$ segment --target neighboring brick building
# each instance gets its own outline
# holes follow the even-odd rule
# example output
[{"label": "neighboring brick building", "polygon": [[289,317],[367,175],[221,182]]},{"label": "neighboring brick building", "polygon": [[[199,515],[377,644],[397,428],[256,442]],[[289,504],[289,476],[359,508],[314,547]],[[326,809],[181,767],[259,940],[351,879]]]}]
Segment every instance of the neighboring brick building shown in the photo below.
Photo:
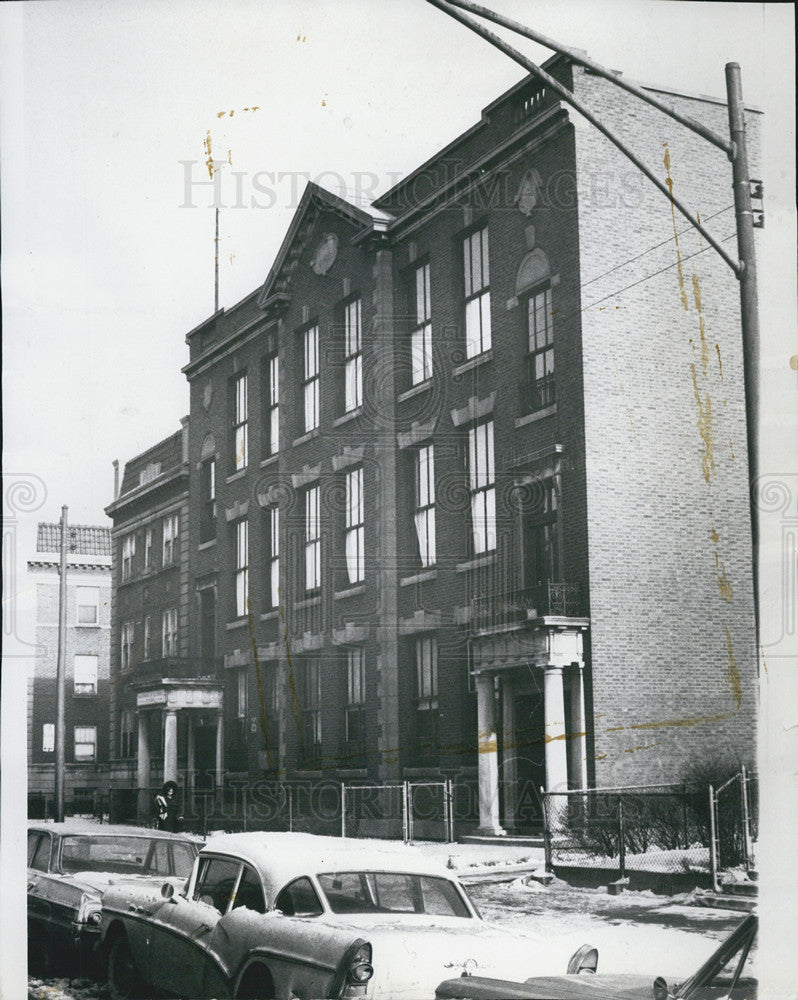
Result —
[{"label": "neighboring brick building", "polygon": [[[64,799],[69,810],[94,810],[96,793],[107,786],[111,591],[111,535],[108,527],[73,525],[68,526],[67,544],[64,733]],[[58,652],[61,524],[39,523],[37,534],[37,557],[28,561],[27,571],[35,581],[36,603],[36,653],[32,673],[28,679],[28,790],[30,815],[53,814],[55,758],[56,688]]]},{"label": "neighboring brick building", "polygon": [[[188,333],[191,418],[188,439],[186,648],[189,659],[222,659],[216,739],[227,773],[392,780],[446,774],[478,779],[480,828],[488,833],[537,821],[537,788],[678,781],[725,752],[752,760],[756,692],[749,514],[738,287],[728,267],[674,219],[668,202],[603,139],[530,77],[485,108],[478,123],[364,211],[310,184],[264,286]],[[734,228],[730,169],[722,154],[657,112],[560,56],[546,66],[611,125],[726,237]],[[667,93],[674,105],[723,132],[727,114],[722,102]],[[748,115],[755,149],[756,116]]]}]

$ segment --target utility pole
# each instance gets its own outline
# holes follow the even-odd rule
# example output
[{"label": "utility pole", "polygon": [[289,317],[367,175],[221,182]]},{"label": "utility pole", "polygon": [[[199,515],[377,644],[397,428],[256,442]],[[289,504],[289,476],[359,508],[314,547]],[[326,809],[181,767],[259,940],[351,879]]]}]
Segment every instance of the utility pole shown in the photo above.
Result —
[{"label": "utility pole", "polygon": [[64,780],[65,758],[65,672],[66,650],[66,610],[67,588],[67,549],[68,507],[63,505],[60,526],[60,554],[59,609],[56,686],[55,759],[55,792],[54,818],[56,822],[64,822]]},{"label": "utility pole", "polygon": [[219,308],[219,207],[215,208],[215,232],[214,247],[215,251],[214,262],[214,277],[215,281],[214,302],[214,313],[218,312]]}]

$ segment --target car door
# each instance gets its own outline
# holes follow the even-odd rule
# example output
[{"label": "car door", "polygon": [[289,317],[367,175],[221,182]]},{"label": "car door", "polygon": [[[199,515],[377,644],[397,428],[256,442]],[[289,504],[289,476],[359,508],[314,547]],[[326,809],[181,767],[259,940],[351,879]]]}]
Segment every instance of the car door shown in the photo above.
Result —
[{"label": "car door", "polygon": [[178,893],[163,902],[151,915],[150,966],[154,985],[182,996],[195,998],[203,996],[203,979],[209,940],[219,920],[229,907],[241,868],[241,862],[230,858],[210,856],[202,858],[190,898]]},{"label": "car door", "polygon": [[208,938],[205,965],[203,996],[215,997],[225,995],[228,983],[246,958],[248,948],[252,938],[252,915],[266,914],[266,899],[260,877],[250,865],[244,863],[229,910],[219,920]]}]

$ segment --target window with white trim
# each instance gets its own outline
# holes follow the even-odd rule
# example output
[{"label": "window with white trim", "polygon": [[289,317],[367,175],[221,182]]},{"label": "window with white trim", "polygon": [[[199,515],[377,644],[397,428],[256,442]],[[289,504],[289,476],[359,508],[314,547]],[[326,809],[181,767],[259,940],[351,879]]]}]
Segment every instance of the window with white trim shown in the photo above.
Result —
[{"label": "window with white trim", "polygon": [[528,389],[527,408],[530,413],[553,404],[555,400],[554,371],[553,320],[550,286],[529,294],[526,305],[527,353],[527,383]]},{"label": "window with white trim", "polygon": [[246,467],[248,462],[248,390],[247,375],[245,371],[236,376],[232,381],[232,428],[233,468],[236,472]]},{"label": "window with white trim", "polygon": [[279,356],[275,353],[263,360],[263,399],[264,403],[263,420],[263,455],[268,456],[276,454],[279,449]]},{"label": "window with white trim", "polygon": [[97,744],[97,726],[76,726],[74,729],[74,758],[76,763],[83,762],[91,762],[96,760]]},{"label": "window with white trim", "polygon": [[345,549],[348,580],[352,584],[362,581],[365,575],[364,534],[363,467],[358,467],[346,473]]},{"label": "window with white trim", "polygon": [[147,570],[151,568],[153,564],[152,558],[153,548],[153,530],[151,526],[149,526],[145,529],[144,546],[144,569]]},{"label": "window with white trim", "polygon": [[432,352],[432,334],[430,292],[430,266],[428,262],[415,269],[414,276],[415,307],[414,312],[414,325],[411,334],[411,379],[413,387],[431,378],[433,361]]},{"label": "window with white trim", "polygon": [[122,581],[128,580],[132,577],[134,560],[136,548],[136,541],[135,534],[131,533],[123,537],[122,542]]},{"label": "window with white trim", "polygon": [[144,660],[149,660],[152,656],[153,651],[152,646],[152,628],[151,615],[147,614],[143,620],[143,654]]},{"label": "window with white trim", "polygon": [[464,239],[464,274],[466,358],[472,358],[488,350],[491,346],[491,331],[489,274],[488,229],[485,227],[472,233]]},{"label": "window with white trim", "polygon": [[121,624],[121,669],[126,670],[132,667],[134,639],[134,624],[131,620]]},{"label": "window with white trim", "polygon": [[468,438],[469,487],[471,496],[472,530],[472,553],[476,555],[495,549],[496,539],[495,481],[493,422],[491,418],[469,427]]},{"label": "window with white trim", "polygon": [[74,695],[97,695],[99,658],[96,654],[75,654],[73,663]]},{"label": "window with white trim", "polygon": [[430,444],[415,450],[415,507],[414,520],[420,560],[422,567],[434,566],[436,559],[435,508],[434,459],[434,446]]},{"label": "window with white trim", "polygon": [[319,486],[314,486],[305,490],[305,536],[304,543],[305,565],[305,590],[309,592],[317,590],[321,585],[321,550],[320,527],[320,512],[319,508],[320,496]]},{"label": "window with white trim", "polygon": [[76,623],[81,626],[99,626],[100,588],[96,587],[77,586],[76,591]]},{"label": "window with white trim", "polygon": [[247,616],[249,609],[248,580],[248,519],[241,519],[235,523],[235,590],[236,604],[235,609],[237,617]]},{"label": "window with white trim", "polygon": [[201,463],[200,470],[200,543],[208,542],[215,538],[217,529],[216,521],[217,517],[216,488],[216,457],[210,457]]},{"label": "window with white trim", "polygon": [[52,723],[45,723],[42,728],[42,752],[48,753],[50,752],[54,752],[55,736],[55,725]]},{"label": "window with white trim", "polygon": [[361,300],[358,298],[347,303],[344,308],[344,411],[349,412],[362,405],[362,341],[361,318]]},{"label": "window with white trim", "polygon": [[320,387],[319,380],[319,333],[318,326],[314,325],[303,332],[303,391],[304,413],[304,432],[309,432],[319,426]]},{"label": "window with white trim", "polygon": [[279,507],[273,506],[266,510],[269,551],[268,574],[268,591],[269,607],[274,608],[280,607],[280,594],[279,519]]},{"label": "window with white trim", "polygon": [[350,752],[360,755],[365,751],[365,656],[363,647],[352,647],[347,650],[347,697],[346,720],[346,738]]},{"label": "window with white trim", "polygon": [[179,540],[179,515],[175,513],[163,517],[162,566],[168,566],[177,561]]},{"label": "window with white trim", "polygon": [[162,615],[162,655],[164,658],[177,656],[178,650],[178,612],[176,608],[172,608],[164,611]]}]

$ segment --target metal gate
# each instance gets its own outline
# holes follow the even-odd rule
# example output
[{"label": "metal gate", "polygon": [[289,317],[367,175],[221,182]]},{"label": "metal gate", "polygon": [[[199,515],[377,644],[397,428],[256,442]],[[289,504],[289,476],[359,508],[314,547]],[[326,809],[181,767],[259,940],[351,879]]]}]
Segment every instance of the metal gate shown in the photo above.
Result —
[{"label": "metal gate", "polygon": [[717,886],[719,872],[743,865],[750,869],[755,865],[753,846],[757,833],[757,796],[756,779],[743,767],[739,774],[734,775],[718,788],[709,787],[711,858],[711,870],[713,882]]},{"label": "metal gate", "polygon": [[452,783],[448,780],[439,782],[407,782],[378,785],[342,785],[341,836],[397,839],[412,843],[413,839],[450,842],[454,840],[453,830]]}]

